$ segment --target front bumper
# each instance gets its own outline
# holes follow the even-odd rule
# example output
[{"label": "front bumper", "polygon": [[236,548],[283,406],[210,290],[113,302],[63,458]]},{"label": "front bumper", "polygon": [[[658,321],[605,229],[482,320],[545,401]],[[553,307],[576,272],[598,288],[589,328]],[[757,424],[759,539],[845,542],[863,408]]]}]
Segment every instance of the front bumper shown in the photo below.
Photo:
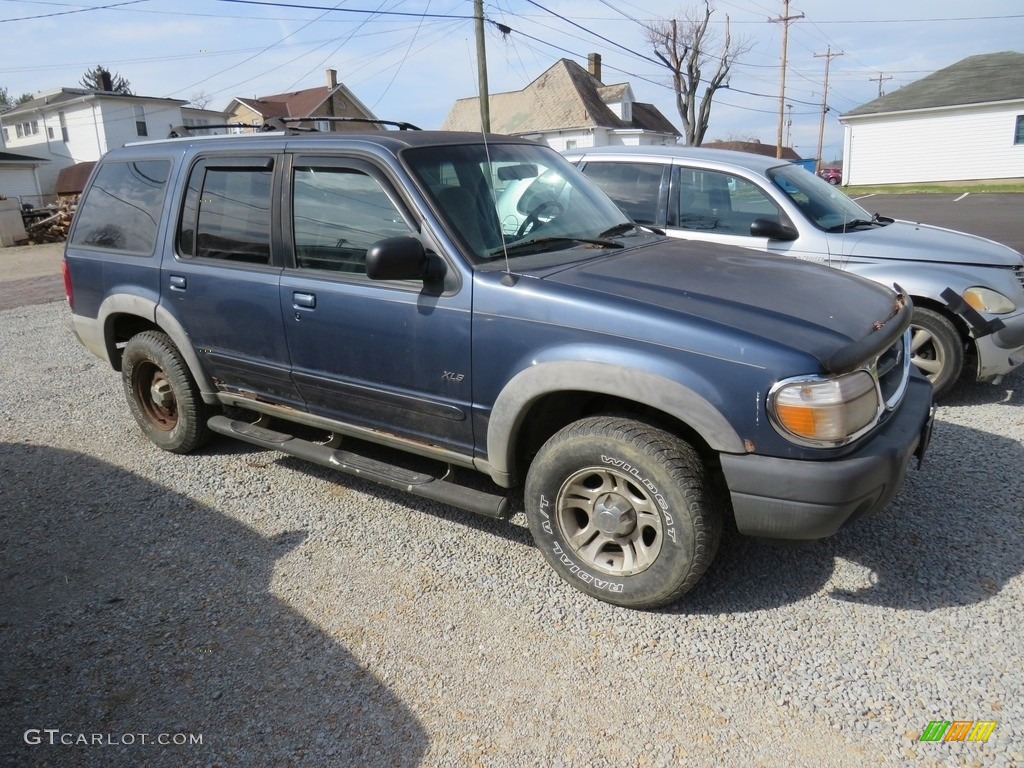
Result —
[{"label": "front bumper", "polygon": [[902,483],[912,456],[922,458],[929,439],[932,419],[931,384],[917,375],[911,377],[905,397],[898,410],[858,451],[835,460],[797,460],[755,455],[722,454],[721,464],[730,493],[737,526],[741,533],[758,537],[805,540],[828,537],[852,520],[878,511],[894,497]]},{"label": "front bumper", "polygon": [[1004,327],[994,333],[974,339],[978,360],[978,381],[985,381],[1005,375],[1024,363],[1024,312],[1010,317],[999,317]]}]

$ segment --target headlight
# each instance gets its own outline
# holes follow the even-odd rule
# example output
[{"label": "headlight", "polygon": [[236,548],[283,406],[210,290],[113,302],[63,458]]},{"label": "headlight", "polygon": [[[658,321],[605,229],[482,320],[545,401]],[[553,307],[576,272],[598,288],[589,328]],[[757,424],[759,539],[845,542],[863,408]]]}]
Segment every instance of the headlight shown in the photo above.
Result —
[{"label": "headlight", "polygon": [[777,384],[769,394],[768,411],[774,425],[785,437],[800,444],[821,447],[835,447],[849,442],[875,423],[881,411],[879,395],[873,377],[865,371],[857,371],[850,374],[826,379],[811,377],[786,380]]},{"label": "headlight", "polygon": [[1017,308],[1011,300],[999,292],[987,288],[975,286],[967,289],[963,292],[962,296],[966,303],[976,310],[993,314],[1005,314],[1013,311]]}]

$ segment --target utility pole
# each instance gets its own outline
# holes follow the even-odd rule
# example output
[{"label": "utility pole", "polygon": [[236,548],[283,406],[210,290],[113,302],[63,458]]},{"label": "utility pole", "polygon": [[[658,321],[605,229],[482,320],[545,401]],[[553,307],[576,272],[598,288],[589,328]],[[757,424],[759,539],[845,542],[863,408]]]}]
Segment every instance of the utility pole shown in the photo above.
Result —
[{"label": "utility pole", "polygon": [[843,55],[842,51],[833,53],[829,44],[826,54],[814,54],[814,58],[826,58],[825,66],[824,85],[823,91],[816,160],[815,172],[818,173],[821,169],[821,159],[826,111],[827,113],[827,102],[829,73],[830,65],[832,58]]},{"label": "utility pole", "polygon": [[783,27],[782,42],[781,71],[781,81],[779,101],[777,142],[776,149],[776,158],[781,158],[783,145],[783,132],[787,59],[788,33],[789,22],[804,18],[803,12],[796,16],[789,16],[789,0],[783,0],[784,7],[783,14],[780,18],[767,20],[773,23],[782,23]]},{"label": "utility pole", "polygon": [[483,0],[474,0],[474,11],[478,68],[478,85],[482,131],[490,133],[489,107],[489,93],[486,60],[484,29]]},{"label": "utility pole", "polygon": [[878,77],[873,78],[869,78],[869,81],[875,82],[876,80],[878,83],[878,96],[879,98],[883,96],[882,83],[889,80],[893,79],[893,76],[885,76],[881,72]]}]

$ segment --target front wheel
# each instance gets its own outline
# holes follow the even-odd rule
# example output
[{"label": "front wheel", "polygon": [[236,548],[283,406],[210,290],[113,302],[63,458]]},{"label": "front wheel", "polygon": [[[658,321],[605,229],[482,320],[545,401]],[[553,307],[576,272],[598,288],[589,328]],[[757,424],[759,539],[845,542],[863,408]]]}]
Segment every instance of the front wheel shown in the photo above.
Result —
[{"label": "front wheel", "polygon": [[122,360],[122,382],[131,412],[147,437],[162,449],[177,453],[188,453],[205,444],[211,436],[206,421],[206,409],[198,389],[181,355],[168,336],[157,331],[146,331],[132,337],[124,349]]},{"label": "front wheel", "polygon": [[911,323],[911,361],[933,384],[933,397],[937,399],[948,391],[962,374],[964,361],[964,351],[961,337],[950,320],[935,311],[920,307],[914,307]]},{"label": "front wheel", "polygon": [[563,579],[587,594],[616,605],[647,609],[672,602],[693,587],[712,561],[720,539],[722,520],[704,465],[692,447],[667,432],[630,419],[604,416],[583,419],[567,426],[547,441],[535,458],[528,473],[525,492],[526,513],[533,538],[549,563]]}]

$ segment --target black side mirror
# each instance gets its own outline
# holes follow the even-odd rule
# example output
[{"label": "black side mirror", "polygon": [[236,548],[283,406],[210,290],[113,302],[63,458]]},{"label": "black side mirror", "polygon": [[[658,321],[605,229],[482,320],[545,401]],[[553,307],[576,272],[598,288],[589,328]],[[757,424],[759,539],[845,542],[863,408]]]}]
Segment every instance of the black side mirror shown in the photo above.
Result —
[{"label": "black side mirror", "polygon": [[768,239],[790,241],[797,239],[798,233],[790,227],[786,226],[775,220],[764,218],[757,218],[751,223],[750,230],[751,237],[764,237]]},{"label": "black side mirror", "polygon": [[421,241],[411,235],[382,239],[369,247],[366,258],[366,273],[369,278],[375,280],[409,280],[413,279],[430,280],[437,279],[443,276],[443,267],[434,262],[438,261],[429,257]]}]

